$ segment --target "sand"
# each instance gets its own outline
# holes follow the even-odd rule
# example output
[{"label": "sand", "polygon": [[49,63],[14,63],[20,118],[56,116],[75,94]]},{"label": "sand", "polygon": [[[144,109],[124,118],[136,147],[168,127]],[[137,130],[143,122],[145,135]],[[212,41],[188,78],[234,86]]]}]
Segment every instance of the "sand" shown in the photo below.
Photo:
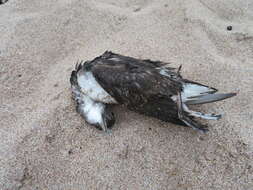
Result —
[{"label": "sand", "polygon": [[[0,123],[0,189],[9,190],[59,189],[63,190],[100,189],[169,190],[212,189],[219,190],[232,189],[253,190],[253,84],[253,4],[251,0],[211,0],[207,1],[201,0],[176,1],[168,0],[95,0],[88,1],[68,0],[46,0],[42,1],[26,0],[11,0],[0,6]],[[110,136],[87,125],[75,111],[75,105],[71,98],[69,79],[71,71],[77,60],[89,60],[101,54],[106,50],[111,50],[115,52],[139,58],[146,58],[170,62],[176,67],[182,64],[182,74],[187,78],[213,86],[224,92],[238,92],[237,96],[225,101],[202,106],[198,109],[207,112],[223,113],[222,120],[208,122],[211,131],[204,135],[193,130],[143,116],[119,107],[115,109],[117,120]],[[232,31],[226,30],[231,25]]]}]

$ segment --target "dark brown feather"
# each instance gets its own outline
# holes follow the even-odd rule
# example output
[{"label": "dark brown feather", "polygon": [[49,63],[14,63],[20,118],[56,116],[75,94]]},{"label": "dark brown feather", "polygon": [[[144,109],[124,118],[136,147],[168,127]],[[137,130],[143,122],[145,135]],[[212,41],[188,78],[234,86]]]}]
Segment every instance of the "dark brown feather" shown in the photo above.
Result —
[{"label": "dark brown feather", "polygon": [[91,70],[98,83],[112,96],[120,103],[132,106],[144,104],[145,102],[149,101],[150,97],[158,96],[160,95],[169,98],[177,93],[183,89],[181,83],[159,74],[158,75],[159,70],[154,69],[154,65],[150,63],[144,63],[136,59],[127,57],[125,58],[122,56],[118,57],[114,54],[113,60],[109,55],[98,57],[89,64],[92,64]]}]

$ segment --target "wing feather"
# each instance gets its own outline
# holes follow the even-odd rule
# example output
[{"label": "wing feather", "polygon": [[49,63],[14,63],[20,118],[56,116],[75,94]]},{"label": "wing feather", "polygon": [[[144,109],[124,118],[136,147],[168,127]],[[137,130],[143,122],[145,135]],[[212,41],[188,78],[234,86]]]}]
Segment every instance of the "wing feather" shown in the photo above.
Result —
[{"label": "wing feather", "polygon": [[167,77],[165,77],[159,73],[159,71],[149,64],[143,64],[143,60],[139,61],[136,58],[133,62],[132,58],[127,57],[123,56],[116,56],[116,54],[103,56],[104,54],[99,58],[92,61],[92,66],[91,70],[95,78],[100,85],[113,97],[117,100],[117,102],[133,106],[143,104],[148,101],[151,97],[158,96],[163,96],[170,97],[175,94],[182,89],[181,83],[171,80]]},{"label": "wing feather", "polygon": [[104,59],[108,61],[110,61],[110,60],[122,63],[127,63],[132,65],[133,66],[139,65],[142,64],[142,66],[153,68],[165,68],[170,70],[174,70],[177,68],[170,67],[168,66],[170,63],[160,61],[156,61],[148,59],[138,59],[131,57],[118,54],[114,53],[110,51],[106,51],[104,54],[97,58],[100,59]]}]

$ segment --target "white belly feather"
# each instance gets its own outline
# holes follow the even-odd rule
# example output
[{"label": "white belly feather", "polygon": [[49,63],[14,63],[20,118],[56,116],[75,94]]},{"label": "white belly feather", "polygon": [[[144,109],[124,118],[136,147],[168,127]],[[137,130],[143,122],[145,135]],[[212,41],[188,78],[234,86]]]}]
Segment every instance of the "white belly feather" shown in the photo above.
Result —
[{"label": "white belly feather", "polygon": [[103,126],[103,122],[102,115],[104,111],[105,107],[105,105],[103,103],[95,102],[88,96],[84,95],[83,94],[81,98],[82,100],[82,104],[79,104],[79,108],[81,112],[85,118],[88,123],[93,124],[101,124],[99,125]]},{"label": "white belly feather", "polygon": [[79,72],[77,78],[78,84],[81,88],[82,93],[83,93],[88,96],[92,99],[96,101],[108,104],[117,104],[117,101],[104,90],[98,83],[91,72]]}]

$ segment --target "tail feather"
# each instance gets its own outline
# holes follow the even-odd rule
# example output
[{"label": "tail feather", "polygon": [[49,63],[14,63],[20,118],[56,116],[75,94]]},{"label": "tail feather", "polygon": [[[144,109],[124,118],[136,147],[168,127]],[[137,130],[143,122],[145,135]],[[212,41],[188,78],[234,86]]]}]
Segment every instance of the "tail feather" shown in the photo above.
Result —
[{"label": "tail feather", "polygon": [[198,96],[200,96],[208,94],[212,94],[218,91],[217,90],[217,89],[211,87],[196,83],[186,83],[183,85],[182,100],[183,102],[187,102],[189,99],[189,97]]},{"label": "tail feather", "polygon": [[185,103],[188,105],[202,104],[214,102],[219,101],[232,97],[236,95],[236,93],[227,93],[225,94],[208,94],[197,96],[187,97],[187,101]]},{"label": "tail feather", "polygon": [[218,89],[202,84],[194,81],[186,80],[188,79],[183,79],[186,86],[190,87],[192,86],[194,86],[192,87],[197,86],[207,93],[214,93],[218,91]]}]

